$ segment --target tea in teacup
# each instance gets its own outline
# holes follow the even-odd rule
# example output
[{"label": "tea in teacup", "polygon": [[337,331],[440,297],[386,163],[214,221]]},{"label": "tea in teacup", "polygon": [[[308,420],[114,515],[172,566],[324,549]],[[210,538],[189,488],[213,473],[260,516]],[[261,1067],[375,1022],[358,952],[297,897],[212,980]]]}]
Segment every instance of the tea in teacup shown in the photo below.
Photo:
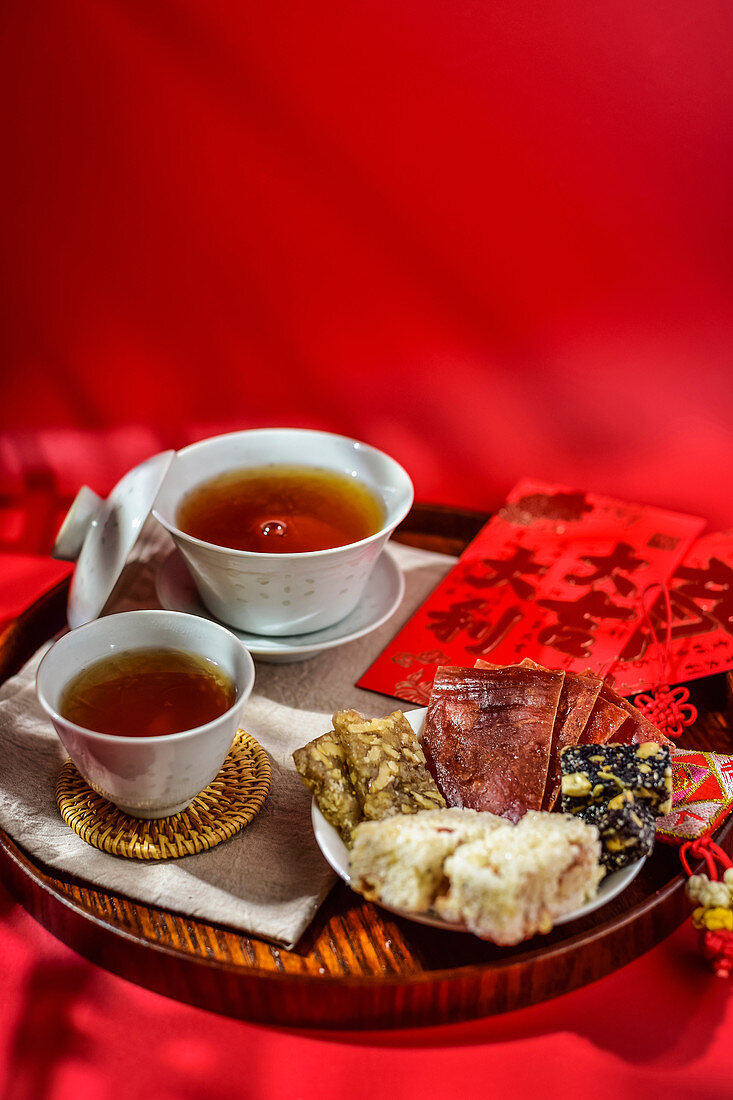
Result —
[{"label": "tea in teacup", "polygon": [[224,714],[236,701],[236,690],[231,678],[214,662],[203,657],[174,649],[159,648],[140,650],[107,656],[93,663],[71,679],[64,690],[59,703],[59,713],[67,720],[92,731],[126,737],[153,737],[169,735],[204,725]]},{"label": "tea in teacup", "polygon": [[285,465],[226,471],[194,488],[181,501],[176,516],[178,526],[185,533],[206,542],[232,549],[263,553],[298,553],[323,550],[358,542],[378,532],[385,522],[385,507],[374,491],[359,480],[334,470]]}]

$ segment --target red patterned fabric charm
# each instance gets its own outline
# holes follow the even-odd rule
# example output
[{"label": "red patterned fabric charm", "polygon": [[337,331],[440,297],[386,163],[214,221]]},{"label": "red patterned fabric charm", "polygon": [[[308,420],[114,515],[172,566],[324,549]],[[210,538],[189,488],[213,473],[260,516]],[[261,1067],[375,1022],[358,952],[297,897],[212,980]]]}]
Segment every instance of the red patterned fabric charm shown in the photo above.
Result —
[{"label": "red patterned fabric charm", "polygon": [[684,727],[691,725],[697,720],[697,710],[693,704],[689,703],[689,690],[682,686],[673,689],[668,685],[663,685],[650,692],[635,696],[634,704],[655,726],[669,737],[676,738],[682,734]]},{"label": "red patterned fabric charm", "polygon": [[657,839],[679,845],[710,835],[721,825],[733,807],[733,757],[699,750],[685,750],[675,749],[672,753],[672,808],[667,815],[657,820]]}]

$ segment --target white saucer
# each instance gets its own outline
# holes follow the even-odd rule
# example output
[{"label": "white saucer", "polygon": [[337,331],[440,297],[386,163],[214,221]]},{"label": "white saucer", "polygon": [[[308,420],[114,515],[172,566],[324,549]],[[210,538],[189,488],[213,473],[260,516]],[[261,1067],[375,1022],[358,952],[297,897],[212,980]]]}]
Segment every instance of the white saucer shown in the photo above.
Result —
[{"label": "white saucer", "polygon": [[[554,924],[558,926],[588,915],[608,903],[625,889],[640,871],[646,859],[642,858],[618,871],[608,874],[602,881],[595,896],[585,904],[573,911],[555,919]],[[350,886],[351,882],[349,871],[349,853],[337,831],[324,819],[314,800],[310,809],[315,838],[322,853],[333,870]],[[451,931],[469,932],[464,925],[451,923],[426,913],[411,913],[383,905],[381,906],[398,915],[422,924]],[[420,740],[427,710],[420,708],[404,714]]]},{"label": "white saucer", "polygon": [[[387,621],[401,603],[405,586],[403,574],[390,554],[386,549],[380,556],[371,574],[359,604],[346,618],[331,626],[312,633],[277,637],[259,635],[245,632],[224,624],[239,638],[254,657],[267,663],[291,663],[313,658],[325,650],[350,642],[371,632]],[[161,605],[168,610],[182,611],[213,619],[201,600],[193,580],[183,559],[175,550],[161,565],[156,578],[156,593]]]}]

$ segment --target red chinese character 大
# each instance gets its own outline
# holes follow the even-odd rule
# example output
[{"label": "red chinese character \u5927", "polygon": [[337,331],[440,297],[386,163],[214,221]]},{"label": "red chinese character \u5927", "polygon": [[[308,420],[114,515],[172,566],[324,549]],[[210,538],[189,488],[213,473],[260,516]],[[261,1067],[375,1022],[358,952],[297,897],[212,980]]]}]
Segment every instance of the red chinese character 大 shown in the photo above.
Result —
[{"label": "red chinese character \u5927", "polygon": [[619,594],[624,597],[628,597],[636,593],[637,589],[633,581],[622,574],[635,572],[638,568],[649,565],[648,561],[636,555],[633,548],[628,544],[620,541],[608,555],[582,555],[580,560],[593,568],[588,574],[567,574],[564,579],[571,584],[589,586],[606,579],[610,580]]}]

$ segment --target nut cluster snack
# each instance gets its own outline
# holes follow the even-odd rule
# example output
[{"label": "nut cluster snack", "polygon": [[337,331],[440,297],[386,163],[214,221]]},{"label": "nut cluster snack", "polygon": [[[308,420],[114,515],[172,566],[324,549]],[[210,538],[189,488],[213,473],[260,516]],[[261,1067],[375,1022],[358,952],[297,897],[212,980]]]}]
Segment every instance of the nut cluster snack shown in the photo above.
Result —
[{"label": "nut cluster snack", "polygon": [[656,820],[654,813],[649,806],[634,799],[630,792],[625,792],[612,800],[615,805],[591,805],[576,813],[583,821],[597,827],[601,843],[601,861],[609,873],[618,870],[644,856],[650,855],[654,848]]},{"label": "nut cluster snack", "polygon": [[333,714],[333,729],[292,754],[296,767],[326,820],[335,827],[347,846],[351,846],[355,826],[362,820],[379,820],[395,815],[444,808],[445,801],[427,769],[421,746],[403,713],[399,710],[384,718],[370,720],[352,709]]},{"label": "nut cluster snack", "polygon": [[610,802],[621,793],[627,791],[646,801],[662,816],[671,810],[672,782],[671,761],[669,748],[655,742],[649,742],[641,745],[629,744],[581,745],[566,749],[561,756],[563,773],[561,784],[563,812],[572,813],[589,805]]},{"label": "nut cluster snack", "polygon": [[322,735],[293,753],[293,758],[298,771],[327,821],[337,828],[345,843],[351,844],[353,830],[363,817],[348,771],[344,747],[336,732],[332,730]]},{"label": "nut cluster snack", "polygon": [[616,870],[652,852],[655,838],[655,818],[669,813],[672,802],[672,775],[670,751],[668,747],[653,741],[640,744],[577,745],[567,749],[561,754],[562,776],[562,810],[598,827],[603,850],[600,858],[608,870]]}]

